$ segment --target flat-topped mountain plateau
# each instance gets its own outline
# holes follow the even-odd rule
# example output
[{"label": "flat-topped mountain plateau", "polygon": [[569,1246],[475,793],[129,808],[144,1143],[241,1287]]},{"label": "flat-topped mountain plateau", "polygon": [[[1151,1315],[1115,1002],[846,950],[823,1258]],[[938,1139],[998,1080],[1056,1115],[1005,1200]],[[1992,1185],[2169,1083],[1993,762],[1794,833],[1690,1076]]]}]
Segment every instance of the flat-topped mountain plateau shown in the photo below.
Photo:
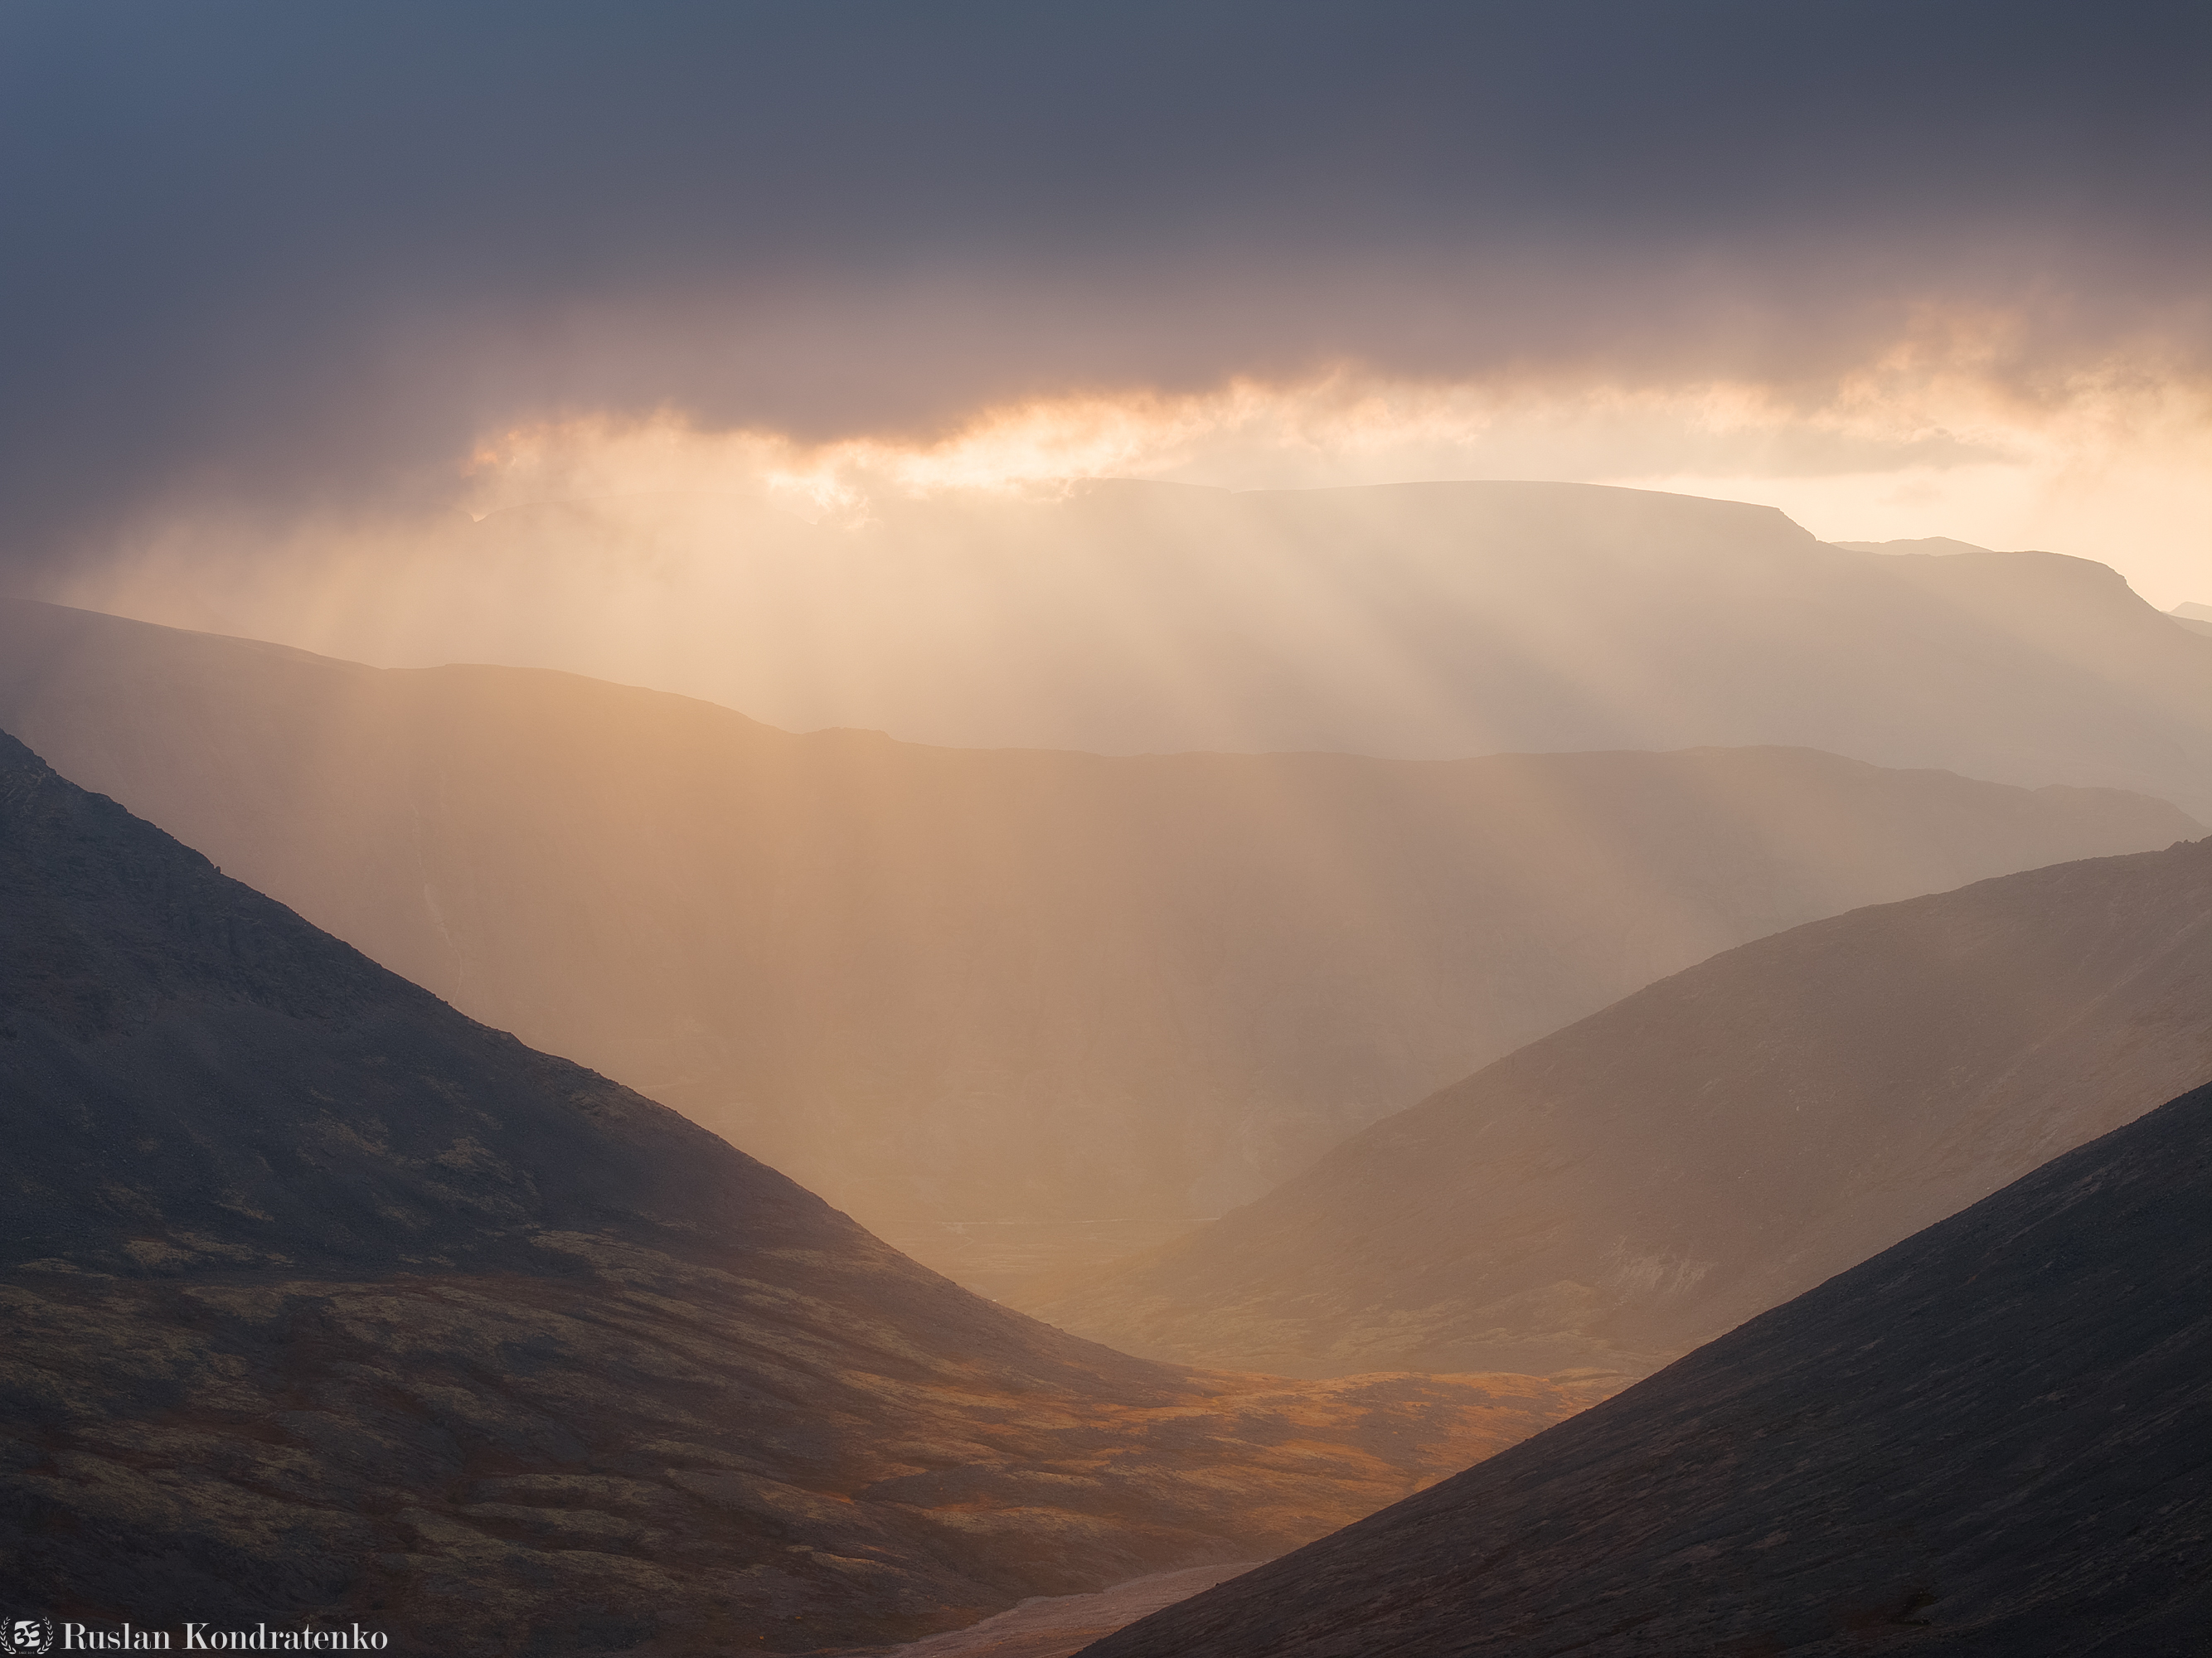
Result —
[{"label": "flat-topped mountain plateau", "polygon": [[[1805,745],[1891,767],[1945,769],[2010,783],[2118,786],[2166,796],[2212,822],[2212,643],[2149,605],[2106,565],[2050,552],[1825,544],[1772,507],[1642,489],[1535,481],[1443,482],[1243,492],[1132,480],[1095,480],[1040,496],[972,489],[873,499],[866,523],[819,525],[727,498],[550,502],[496,512],[350,584],[340,624],[304,595],[288,609],[340,655],[429,634],[427,660],[526,660],[699,694],[790,729],[856,726],[933,744],[1139,752],[1326,750],[1426,759],[1486,753]],[[603,625],[611,605],[654,618],[639,637]]]}]

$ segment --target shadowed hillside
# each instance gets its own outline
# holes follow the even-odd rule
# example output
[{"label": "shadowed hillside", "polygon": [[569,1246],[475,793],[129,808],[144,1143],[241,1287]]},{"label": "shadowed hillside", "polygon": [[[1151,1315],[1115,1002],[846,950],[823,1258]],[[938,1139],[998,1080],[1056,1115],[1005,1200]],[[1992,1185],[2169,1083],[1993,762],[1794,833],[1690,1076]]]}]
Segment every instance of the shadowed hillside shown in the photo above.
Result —
[{"label": "shadowed hillside", "polygon": [[2212,1086],[2039,1168],[2000,1193],[1733,1332],[1606,1404],[1353,1527],[1085,1648],[1089,1658],[1419,1658],[1672,1654],[2002,1654],[2021,1658],[2192,1658],[2204,1649],[2212,1496]]},{"label": "shadowed hillside", "polygon": [[2060,865],[1820,921],[1719,955],[1518,1052],[1363,1133],[1254,1206],[1039,1308],[1043,1317],[1132,1351],[1316,1376],[1379,1368],[1650,1369],[1988,1193],[2055,1154],[2117,1127],[2212,1072],[2212,840],[2158,852]]},{"label": "shadowed hillside", "polygon": [[1125,756],[929,750],[854,731],[791,736],[711,705],[546,672],[476,667],[388,672],[270,647],[21,603],[0,604],[0,719],[62,766],[465,1011],[638,1086],[757,1153],[931,1262],[1000,1295],[1029,1267],[1109,1258],[1258,1195],[1354,1130],[1521,1044],[1718,950],[1820,915],[2038,864],[2166,844],[2199,828],[2171,805],[2112,791],[2015,788],[1790,750],[1525,756],[1431,763],[1318,755]]},{"label": "shadowed hillside", "polygon": [[1555,1419],[1592,1395],[1524,1377],[1369,1377],[1328,1387],[1193,1372],[1127,1358],[986,1303],[899,1255],[811,1194],[660,1105],[460,1016],[0,737],[0,1581],[35,1588],[46,1616],[152,1625],[360,1619],[408,1650],[482,1653],[819,1649],[902,1639],[957,1625],[1029,1595],[1087,1590],[1152,1571],[1262,1557],[1325,1531]]}]

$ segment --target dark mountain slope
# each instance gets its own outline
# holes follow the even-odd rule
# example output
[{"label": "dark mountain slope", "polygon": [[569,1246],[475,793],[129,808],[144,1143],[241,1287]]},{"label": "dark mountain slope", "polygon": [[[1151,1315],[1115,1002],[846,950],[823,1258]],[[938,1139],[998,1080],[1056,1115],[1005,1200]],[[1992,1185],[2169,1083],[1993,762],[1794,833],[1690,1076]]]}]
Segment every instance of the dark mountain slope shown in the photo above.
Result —
[{"label": "dark mountain slope", "polygon": [[1586,1397],[1525,1378],[1368,1378],[1334,1388],[1190,1372],[1123,1357],[984,1302],[895,1253],[807,1192],[661,1106],[462,1016],[0,738],[0,1576],[10,1608],[173,1628],[178,1619],[362,1619],[416,1651],[801,1650],[889,1641],[954,1625],[1030,1594],[1088,1589],[1150,1570],[1262,1556],[1325,1530],[1559,1417]]},{"label": "dark mountain slope", "polygon": [[1650,1369],[1998,1188],[2054,1155],[2120,1125],[2212,1072],[2212,840],[2148,853],[2063,865],[1814,923],[1714,957],[1525,1048],[1352,1139],[1298,1178],[1182,1242],[1047,1303],[1042,1315],[1132,1351],[1316,1376],[1383,1369]]},{"label": "dark mountain slope", "polygon": [[2209,1086],[2041,1168],[2003,1191],[1729,1334],[1598,1408],[1320,1543],[1133,1625],[1085,1650],[1090,1658],[1442,1658],[1455,1655],[2003,1654],[2008,1658],[2197,1658],[2212,1624],[2212,1116]]},{"label": "dark mountain slope", "polygon": [[854,731],[791,735],[708,704],[557,674],[483,667],[393,672],[43,605],[0,603],[0,722],[93,786],[469,1014],[634,1084],[750,1150],[929,1260],[1003,1292],[976,1241],[1012,1260],[1054,1239],[1111,1254],[1257,1195],[1354,1131],[1519,1045],[1720,949],[1821,915],[2033,865],[2166,844],[2199,828],[2168,805],[2106,790],[2010,787],[1790,750],[1527,756],[1431,763],[1322,755],[1138,756],[928,750]]}]

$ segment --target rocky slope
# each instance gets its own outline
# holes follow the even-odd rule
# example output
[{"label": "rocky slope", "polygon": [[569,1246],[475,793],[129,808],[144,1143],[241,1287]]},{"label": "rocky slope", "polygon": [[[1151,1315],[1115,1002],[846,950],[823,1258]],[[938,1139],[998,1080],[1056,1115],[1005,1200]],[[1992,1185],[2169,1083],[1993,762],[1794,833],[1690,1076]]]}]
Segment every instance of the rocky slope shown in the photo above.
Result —
[{"label": "rocky slope", "polygon": [[1598,1408],[1336,1535],[1085,1648],[1086,1658],[1438,1658],[1491,1653],[1605,1658],[1654,1653],[2112,1655],[2112,1658],[2187,1658],[2201,1651],[2212,1600],[2212,1087],[2204,1087],[2042,1167],[2001,1192],[1733,1332]]},{"label": "rocky slope", "polygon": [[2212,1075],[2212,840],[2152,853],[2063,865],[1816,922],[1716,957],[1527,1048],[1353,1139],[1297,1179],[1188,1238],[1042,1303],[1041,1316],[1131,1351],[1318,1376],[1379,1368],[1649,1370]]},{"label": "rocky slope", "polygon": [[1326,1530],[1548,1423],[1592,1395],[1526,1378],[1369,1377],[1331,1387],[1193,1372],[1129,1359],[986,1303],[895,1253],[809,1193],[660,1105],[464,1017],[0,737],[0,1571],[15,1611],[107,1623],[363,1621],[407,1649],[483,1653],[811,1651],[890,1643],[959,1625],[1028,1595],[1080,1592],[1151,1572],[1264,1556]]},{"label": "rocky slope", "polygon": [[1258,1195],[1354,1130],[1526,1042],[1718,950],[1823,914],[2038,864],[2166,844],[2198,829],[2171,805],[2109,791],[2015,788],[1785,750],[1540,756],[1423,763],[1320,755],[1129,756],[928,750],[854,731],[791,736],[711,705],[555,674],[480,667],[396,672],[19,602],[0,604],[0,720],[60,765],[463,1011],[641,1088],[763,1157],[925,1259],[1000,1293],[1023,1266],[1112,1255]]}]

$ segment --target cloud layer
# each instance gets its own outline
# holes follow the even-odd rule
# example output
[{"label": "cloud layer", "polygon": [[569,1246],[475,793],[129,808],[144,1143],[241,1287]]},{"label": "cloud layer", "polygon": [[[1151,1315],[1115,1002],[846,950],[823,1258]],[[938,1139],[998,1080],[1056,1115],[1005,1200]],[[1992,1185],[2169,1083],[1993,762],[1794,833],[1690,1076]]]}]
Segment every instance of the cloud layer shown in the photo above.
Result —
[{"label": "cloud layer", "polygon": [[[1842,3],[1207,4],[800,3],[301,7],[258,1],[183,7],[71,3],[14,6],[0,21],[8,305],[0,313],[0,530],[17,560],[103,549],[150,513],[391,511],[460,502],[485,436],[584,417],[927,446],[1006,410],[1102,399],[1142,410],[1247,386],[1382,386],[1501,407],[1517,398],[1746,396],[1827,431],[1804,475],[1835,475],[1850,441],[1973,446],[1928,418],[1868,438],[1832,430],[1850,384],[1905,361],[2027,431],[2080,418],[2085,398],[2185,400],[2205,385],[2207,227],[2200,200],[2212,18],[2194,4]],[[1580,476],[1683,473],[1624,458]]]}]

